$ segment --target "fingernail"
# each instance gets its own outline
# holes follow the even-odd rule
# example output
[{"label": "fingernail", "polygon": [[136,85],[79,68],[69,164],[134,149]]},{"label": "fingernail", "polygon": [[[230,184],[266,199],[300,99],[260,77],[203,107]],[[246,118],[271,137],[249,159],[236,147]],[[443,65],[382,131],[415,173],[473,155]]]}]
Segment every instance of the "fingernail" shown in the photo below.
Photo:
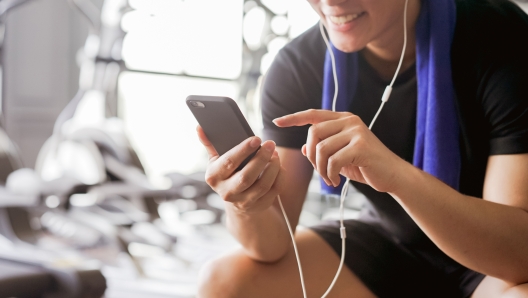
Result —
[{"label": "fingernail", "polygon": [[263,146],[264,149],[270,152],[275,150],[275,143],[272,141],[268,142],[266,142]]},{"label": "fingernail", "polygon": [[276,125],[277,125],[277,121],[283,118],[284,117],[278,117],[280,118],[276,118],[271,121]]},{"label": "fingernail", "polygon": [[261,141],[260,140],[258,137],[255,137],[251,140],[250,145],[251,147],[256,148],[260,145]]},{"label": "fingernail", "polygon": [[279,155],[278,152],[279,151],[274,151],[273,156],[277,157]]}]

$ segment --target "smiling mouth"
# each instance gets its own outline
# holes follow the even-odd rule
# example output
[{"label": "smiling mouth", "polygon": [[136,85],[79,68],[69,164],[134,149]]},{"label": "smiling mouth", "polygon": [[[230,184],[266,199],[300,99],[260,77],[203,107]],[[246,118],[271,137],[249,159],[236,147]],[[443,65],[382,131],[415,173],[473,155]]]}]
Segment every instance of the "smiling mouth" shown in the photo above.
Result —
[{"label": "smiling mouth", "polygon": [[328,16],[328,19],[333,23],[336,25],[343,25],[351,22],[357,19],[365,14],[365,12],[360,12],[362,13],[344,15],[338,16]]}]

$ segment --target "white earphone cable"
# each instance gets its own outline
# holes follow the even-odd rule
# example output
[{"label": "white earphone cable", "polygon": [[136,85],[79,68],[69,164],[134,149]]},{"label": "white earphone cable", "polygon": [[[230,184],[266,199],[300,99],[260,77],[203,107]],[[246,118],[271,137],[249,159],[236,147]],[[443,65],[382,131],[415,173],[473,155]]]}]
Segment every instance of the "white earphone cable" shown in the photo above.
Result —
[{"label": "white earphone cable", "polygon": [[[345,258],[346,234],[346,230],[344,224],[344,203],[350,182],[350,178],[347,178],[342,190],[340,198],[340,235],[342,239],[342,248],[340,262],[338,269],[335,276],[326,292],[323,294],[322,298],[326,298],[334,286],[343,268]],[[369,130],[371,130],[378,117],[389,98],[394,84],[403,62],[407,45],[407,12],[408,0],[405,1],[404,16],[404,43],[402,52],[398,66],[390,85],[386,87],[385,91],[382,97],[382,102],[377,112],[369,125]],[[277,196],[278,201],[289,231],[291,237],[298,266],[303,294],[303,298],[307,298],[306,290],[301,263],[293,231],[290,224],[286,213],[280,198],[280,196]],[[332,111],[336,112],[336,105],[338,93],[338,84],[336,66],[334,54],[324,30],[324,25],[320,20],[319,24],[320,30],[330,55],[332,65],[333,77],[335,84],[335,89],[332,106]]]},{"label": "white earphone cable", "polygon": [[[346,229],[344,226],[344,200],[346,196],[346,192],[348,188],[349,180],[348,178],[341,192],[340,201],[340,235],[342,239],[342,248],[340,262],[338,269],[331,283],[326,291],[321,298],[326,298],[334,286],[339,276],[341,271],[344,264],[345,256],[346,240],[345,242],[346,234]],[[324,26],[321,20],[319,23],[320,31],[329,53],[331,58],[332,67],[333,73],[333,77],[335,85],[335,89],[332,106],[332,111],[336,112],[336,106],[338,94],[338,83],[336,66],[335,57],[329,41],[324,31]]]},{"label": "white earphone cable", "polygon": [[282,212],[287,225],[287,227],[291,237],[298,266],[300,277],[301,284],[304,298],[307,298],[306,289],[304,281],[303,273],[301,264],[300,260],[296,243],[294,238],[294,234],[289,221],[288,217],[286,213],[279,195],[278,194],[277,198]]},{"label": "white earphone cable", "polygon": [[320,31],[331,58],[332,70],[335,87],[334,96],[333,95],[332,106],[332,111],[336,112],[336,106],[339,86],[337,78],[337,70],[336,66],[335,57],[329,41],[324,31],[324,26],[322,22],[323,21],[319,21],[319,25]]},{"label": "white earphone cable", "polygon": [[392,88],[396,80],[398,74],[401,69],[401,67],[403,63],[404,58],[407,45],[407,12],[408,0],[406,0],[404,10],[404,43],[402,52],[398,66],[393,78],[389,86]]},{"label": "white earphone cable", "polygon": [[407,45],[407,12],[408,0],[406,0],[405,4],[404,13],[404,43],[403,48],[397,69],[391,82],[389,86],[387,86],[382,97],[382,102],[370,125],[369,126],[369,130],[371,130],[380,113],[384,106],[384,105],[388,100],[392,92],[394,83],[395,83],[398,74],[399,74],[404,58]]}]

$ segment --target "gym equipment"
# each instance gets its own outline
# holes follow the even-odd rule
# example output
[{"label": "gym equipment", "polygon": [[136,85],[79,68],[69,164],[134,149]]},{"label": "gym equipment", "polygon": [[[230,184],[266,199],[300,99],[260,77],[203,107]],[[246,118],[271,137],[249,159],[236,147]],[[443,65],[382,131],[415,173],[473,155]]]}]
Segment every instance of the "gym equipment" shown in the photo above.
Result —
[{"label": "gym equipment", "polygon": [[[39,205],[28,208],[20,206],[20,199],[14,213],[0,215],[0,269],[11,270],[17,277],[0,277],[0,288],[6,283],[14,286],[3,288],[8,296],[31,297],[16,286],[15,280],[36,279],[35,288],[61,283],[64,287],[75,284],[84,289],[93,282],[94,288],[103,289],[106,285],[99,270],[84,274],[78,273],[105,264],[105,275],[120,270],[122,258],[129,262],[124,274],[160,279],[174,278],[177,274],[184,280],[189,280],[183,272],[203,256],[178,251],[177,241],[188,241],[189,235],[199,231],[208,236],[218,234],[209,224],[220,222],[223,211],[204,180],[204,174],[186,175],[175,173],[166,176],[173,183],[169,189],[159,189],[150,183],[140,160],[127,139],[121,119],[114,117],[116,111],[110,106],[117,94],[117,78],[126,67],[121,59],[121,45],[125,34],[120,27],[120,19],[130,9],[126,0],[104,0],[101,11],[88,0],[69,0],[90,24],[90,33],[78,56],[81,70],[79,91],[57,118],[52,135],[40,150],[35,171],[24,169],[21,163],[5,174],[13,173],[8,186],[4,189],[6,195],[32,195],[26,198],[28,203]],[[71,266],[63,270],[72,274],[58,281],[57,264]],[[91,267],[91,257],[95,254],[101,261]],[[171,265],[176,275],[167,273],[166,263]],[[78,297],[74,289],[63,297]],[[19,186],[29,182],[35,186],[28,189]],[[36,260],[32,259],[31,252],[44,256]],[[166,261],[160,264],[159,256],[164,256]],[[13,264],[21,264],[18,270],[12,268]],[[58,247],[50,253],[51,247]]]},{"label": "gym equipment", "polygon": [[[35,172],[29,169],[24,169],[15,144],[9,138],[0,126],[0,186],[0,241],[0,297],[48,297],[52,298],[73,297],[100,297],[104,294],[106,287],[106,281],[98,268],[100,266],[86,259],[71,256],[65,257],[55,252],[42,250],[34,246],[38,238],[34,230],[31,226],[30,213],[24,207],[34,207],[40,202],[40,198],[49,194],[65,194],[71,192],[80,182],[69,179],[60,179],[47,182],[43,182]],[[10,11],[30,0],[2,0],[0,4],[0,53],[4,42],[5,16]]]}]

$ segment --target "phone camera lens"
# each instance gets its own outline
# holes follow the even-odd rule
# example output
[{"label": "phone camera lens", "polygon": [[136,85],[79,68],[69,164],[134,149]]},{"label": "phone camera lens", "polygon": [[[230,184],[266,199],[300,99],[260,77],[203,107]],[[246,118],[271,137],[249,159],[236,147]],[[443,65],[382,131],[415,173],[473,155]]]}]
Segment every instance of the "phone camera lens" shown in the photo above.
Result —
[{"label": "phone camera lens", "polygon": [[205,106],[202,102],[196,101],[192,101],[191,104],[192,105],[195,107],[201,108],[205,108]]}]

